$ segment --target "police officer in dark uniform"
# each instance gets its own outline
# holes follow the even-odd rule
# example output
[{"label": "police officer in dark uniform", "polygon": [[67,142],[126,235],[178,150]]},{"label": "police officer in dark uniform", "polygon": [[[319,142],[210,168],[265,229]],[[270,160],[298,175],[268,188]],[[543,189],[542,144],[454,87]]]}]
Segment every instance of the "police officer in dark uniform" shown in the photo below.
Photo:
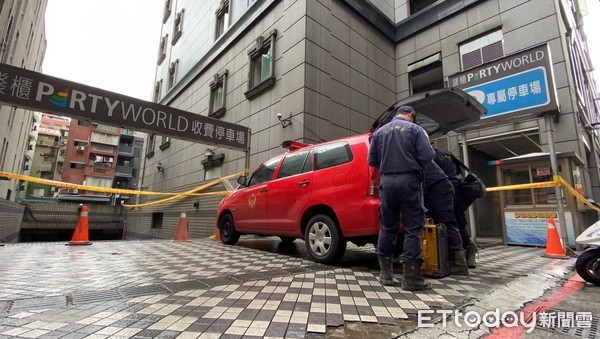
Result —
[{"label": "police officer in dark uniform", "polygon": [[458,176],[459,170],[454,160],[454,157],[450,151],[435,149],[436,155],[434,160],[444,172],[454,187],[455,192],[454,201],[454,211],[457,224],[463,244],[463,246],[466,251],[466,257],[468,268],[476,268],[476,261],[477,247],[471,240],[467,228],[467,220],[464,211],[465,209],[463,199],[460,192],[460,185],[461,181]]},{"label": "police officer in dark uniform", "polygon": [[434,219],[435,223],[442,223],[446,226],[448,241],[448,245],[450,252],[450,274],[455,275],[468,275],[468,270],[465,252],[455,216],[454,204],[455,196],[455,189],[446,174],[433,160],[430,165],[425,168],[424,176],[425,206],[428,210],[427,214]]},{"label": "police officer in dark uniform", "polygon": [[431,288],[430,284],[425,282],[421,274],[421,267],[423,260],[422,235],[425,219],[423,201],[422,178],[424,168],[431,164],[435,153],[431,145],[427,134],[423,128],[415,124],[417,114],[411,106],[393,106],[389,109],[396,118],[373,133],[368,156],[369,165],[378,169],[381,174],[380,201],[380,229],[377,247],[377,253],[381,271],[379,279],[385,285],[393,285],[393,258],[399,226],[400,214],[402,214],[405,233],[403,250],[404,264],[403,270],[402,289],[407,290],[422,290]]}]

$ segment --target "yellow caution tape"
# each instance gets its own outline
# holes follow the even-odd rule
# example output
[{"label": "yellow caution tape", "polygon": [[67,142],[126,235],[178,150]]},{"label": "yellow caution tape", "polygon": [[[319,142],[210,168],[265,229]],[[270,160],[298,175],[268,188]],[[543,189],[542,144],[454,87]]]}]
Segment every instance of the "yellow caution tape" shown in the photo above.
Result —
[{"label": "yellow caution tape", "polygon": [[591,203],[588,199],[583,196],[564,179],[560,176],[553,176],[553,180],[546,182],[512,185],[493,187],[487,187],[485,192],[505,191],[509,190],[530,189],[552,187],[561,185],[570,193],[580,202],[588,206],[598,212],[600,212],[600,207],[597,206]]},{"label": "yellow caution tape", "polygon": [[504,191],[511,190],[527,189],[536,188],[543,188],[552,187],[560,185],[560,181],[556,178],[552,181],[535,183],[522,184],[512,185],[493,187],[487,187],[486,192]]},{"label": "yellow caution tape", "polygon": [[[242,173],[237,173],[232,175],[231,175],[217,179],[211,182],[175,196],[170,197],[168,198],[146,203],[138,204],[127,204],[122,205],[129,208],[144,207],[165,203],[181,199],[189,195],[203,190],[207,188],[215,185],[221,182],[240,175]],[[230,193],[228,190],[226,194]],[[216,193],[222,193],[220,192],[213,192]]]},{"label": "yellow caution tape", "polygon": [[574,195],[577,200],[585,204],[596,211],[596,212],[600,212],[600,208],[597,206],[589,202],[589,200],[583,196],[574,188],[563,179],[562,177],[556,176],[560,182],[570,193]]},{"label": "yellow caution tape", "polygon": [[[134,205],[127,204],[123,206],[130,208],[150,206],[181,199],[185,197],[196,197],[220,195],[226,195],[231,193],[231,189],[230,185],[226,185],[227,190],[225,191],[202,193],[196,193],[232,178],[247,173],[249,169],[244,169],[244,171],[217,179],[211,182],[185,192],[173,193],[145,191],[94,186],[87,186],[78,184],[68,183],[24,175],[5,172],[0,172],[0,177],[10,178],[52,186],[63,188],[68,188],[96,192],[119,194],[144,195],[151,196],[172,196],[168,198],[146,203]],[[492,187],[487,187],[485,192],[492,192],[514,190],[544,188],[553,187],[561,185],[569,192],[580,202],[588,206],[598,212],[600,212],[600,207],[591,203],[574,188],[560,176],[554,176],[552,181],[545,182],[511,185]]]},{"label": "yellow caution tape", "polygon": [[[101,187],[99,186],[89,186],[46,179],[24,175],[5,172],[0,172],[0,177],[10,178],[52,186],[63,188],[67,188],[95,192],[109,193],[154,196],[196,196],[219,195],[225,195],[230,193],[230,190],[225,191],[205,193],[196,193],[191,190],[187,192],[171,193],[146,191],[125,189]],[[240,172],[235,174],[212,181],[209,187],[223,181],[242,174],[244,172]]]}]

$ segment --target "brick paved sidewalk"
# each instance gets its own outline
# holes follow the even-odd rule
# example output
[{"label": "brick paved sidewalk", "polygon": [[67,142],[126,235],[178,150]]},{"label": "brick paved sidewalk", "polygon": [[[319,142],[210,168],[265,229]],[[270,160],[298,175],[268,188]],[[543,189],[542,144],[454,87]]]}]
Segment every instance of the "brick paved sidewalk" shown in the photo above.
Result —
[{"label": "brick paved sidewalk", "polygon": [[[292,255],[277,253],[277,238],[241,239],[239,246],[227,246],[210,239],[199,239],[188,242],[176,242],[165,240],[97,242],[90,246],[70,247],[60,243],[40,243],[5,245],[0,251],[0,337],[55,338],[125,338],[129,337],[168,338],[250,338],[257,337],[297,338],[325,336],[326,331],[348,324],[372,324],[395,325],[400,321],[414,316],[418,309],[455,308],[534,271],[551,270],[568,265],[571,261],[542,258],[543,250],[525,247],[492,247],[480,251],[479,267],[468,277],[448,277],[431,281],[434,287],[431,291],[413,293],[401,290],[398,286],[384,287],[377,280],[378,270],[373,247],[355,247],[350,244],[343,262],[336,266],[319,265],[303,257],[301,251],[291,250]],[[297,240],[293,245],[303,249],[304,242]]]}]

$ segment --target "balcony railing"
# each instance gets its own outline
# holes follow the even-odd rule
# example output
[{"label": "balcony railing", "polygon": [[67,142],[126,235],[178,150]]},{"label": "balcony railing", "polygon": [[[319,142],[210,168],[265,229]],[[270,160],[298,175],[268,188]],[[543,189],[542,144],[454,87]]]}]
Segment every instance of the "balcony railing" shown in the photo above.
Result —
[{"label": "balcony railing", "polygon": [[132,177],[133,173],[133,167],[118,165],[117,165],[116,169],[115,176],[124,177]]}]

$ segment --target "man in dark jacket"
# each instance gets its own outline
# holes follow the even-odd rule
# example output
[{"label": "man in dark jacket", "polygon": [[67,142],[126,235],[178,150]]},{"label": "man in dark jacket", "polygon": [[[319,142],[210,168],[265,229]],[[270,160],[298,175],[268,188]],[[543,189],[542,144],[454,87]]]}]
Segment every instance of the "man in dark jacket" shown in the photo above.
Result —
[{"label": "man in dark jacket", "polygon": [[455,215],[455,208],[454,204],[455,198],[455,188],[444,171],[434,162],[425,168],[424,180],[425,186],[425,206],[428,210],[428,215],[432,217],[436,223],[442,223],[446,226],[448,241],[448,246],[450,254],[450,274],[455,275],[468,275],[468,270],[463,242],[458,227]]},{"label": "man in dark jacket", "polygon": [[454,211],[456,220],[464,248],[466,251],[466,257],[468,268],[476,268],[476,261],[475,257],[477,252],[477,247],[471,240],[467,228],[467,220],[464,211],[464,201],[460,191],[460,185],[461,181],[458,176],[459,172],[459,169],[451,152],[444,150],[435,149],[436,154],[434,160],[437,165],[443,170],[454,187],[455,192],[454,199]]},{"label": "man in dark jacket", "polygon": [[396,118],[373,133],[368,156],[369,165],[378,169],[381,174],[380,201],[380,229],[377,247],[377,253],[381,271],[379,280],[385,285],[393,285],[393,260],[401,213],[403,218],[405,233],[403,250],[404,264],[402,284],[402,289],[409,290],[422,290],[431,288],[431,285],[424,280],[421,274],[421,267],[423,260],[422,235],[425,219],[423,202],[422,175],[425,167],[432,163],[435,153],[430,144],[428,136],[423,128],[414,123],[416,113],[411,106],[392,106],[389,110]]}]

